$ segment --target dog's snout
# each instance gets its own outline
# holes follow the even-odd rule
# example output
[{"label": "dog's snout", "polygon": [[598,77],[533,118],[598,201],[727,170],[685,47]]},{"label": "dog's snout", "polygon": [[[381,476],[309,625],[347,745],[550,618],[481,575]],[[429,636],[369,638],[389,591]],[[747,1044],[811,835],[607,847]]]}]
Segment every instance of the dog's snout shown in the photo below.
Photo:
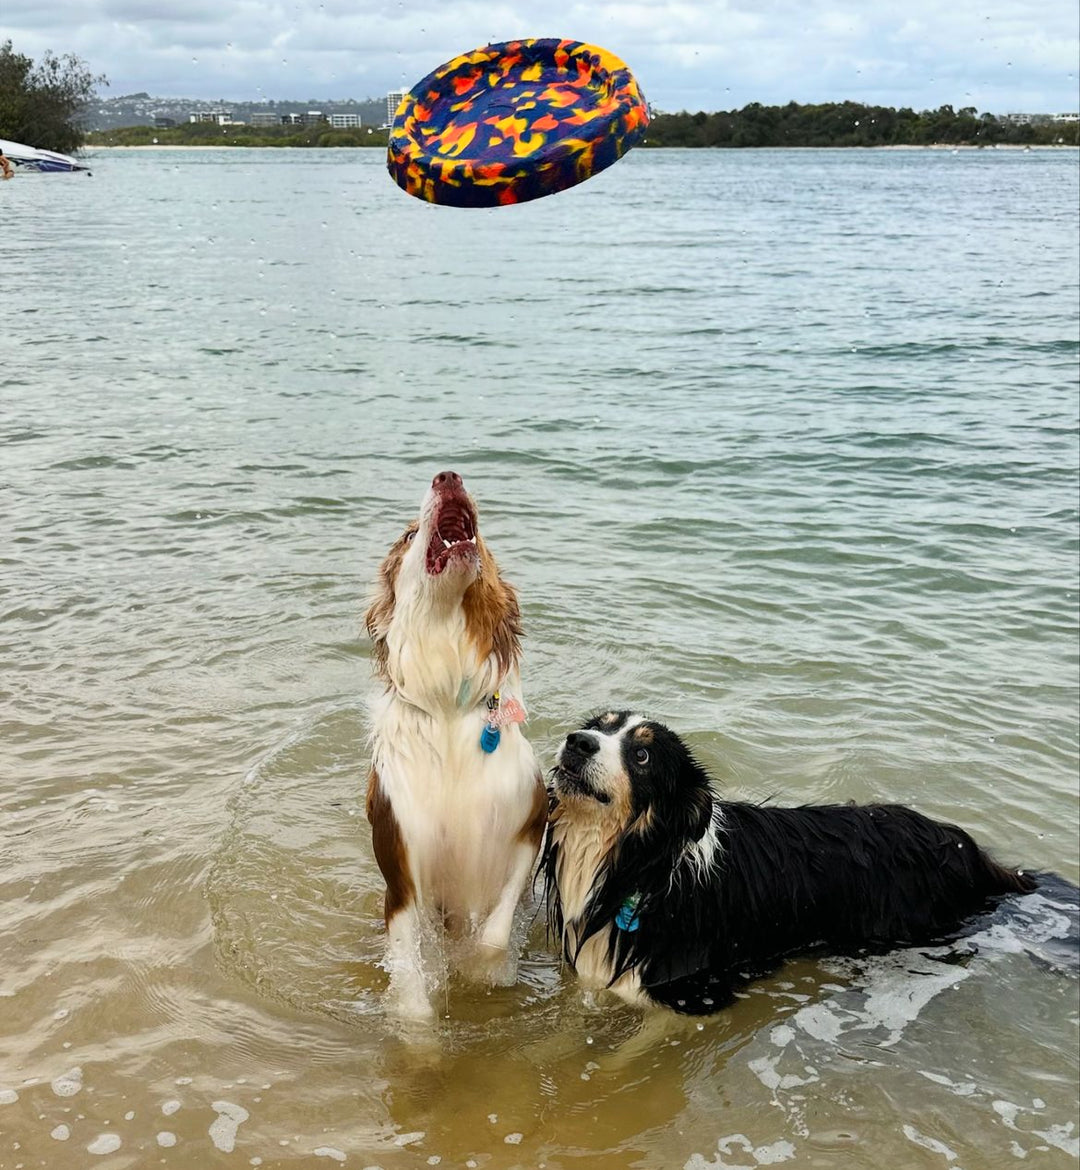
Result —
[{"label": "dog's snout", "polygon": [[595,755],[599,749],[599,741],[593,734],[583,731],[576,731],[567,736],[565,746],[567,751],[584,757]]},{"label": "dog's snout", "polygon": [[454,491],[461,490],[463,486],[463,482],[461,476],[455,472],[451,471],[443,471],[434,476],[432,483],[432,487],[436,490],[450,490]]}]

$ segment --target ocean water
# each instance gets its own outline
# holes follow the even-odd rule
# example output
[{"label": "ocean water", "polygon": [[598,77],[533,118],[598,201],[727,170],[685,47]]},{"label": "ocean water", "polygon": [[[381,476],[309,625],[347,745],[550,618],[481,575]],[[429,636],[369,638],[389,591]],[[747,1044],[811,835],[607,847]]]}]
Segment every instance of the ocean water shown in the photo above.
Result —
[{"label": "ocean water", "polygon": [[583,994],[550,953],[539,918],[527,930],[518,985],[487,991],[452,985],[427,1037],[405,1035],[384,1013],[379,879],[362,810],[370,671],[360,616],[377,565],[439,469],[459,470],[480,504],[482,531],[523,600],[530,733],[545,763],[581,713],[610,702],[642,709],[682,731],[728,795],[782,801],[895,799],[964,825],[1003,860],[1078,878],[1078,160],[1077,151],[639,151],[577,190],[517,208],[464,212],[411,202],[386,177],[379,151],[100,151],[93,176],[20,176],[0,192],[0,1169],[235,1165],[719,1170],[724,1167],[1064,1167],[1077,1165],[1078,978],[1053,952],[1054,911],[1038,906],[1026,928],[992,924],[963,956],[918,951],[858,962],[799,960],[705,1022],[650,1016]]}]

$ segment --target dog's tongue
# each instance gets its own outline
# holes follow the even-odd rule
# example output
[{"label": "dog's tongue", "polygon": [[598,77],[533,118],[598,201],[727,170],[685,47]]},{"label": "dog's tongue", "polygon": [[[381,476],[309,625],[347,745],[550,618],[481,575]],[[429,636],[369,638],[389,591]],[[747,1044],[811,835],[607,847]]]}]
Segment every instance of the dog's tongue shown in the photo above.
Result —
[{"label": "dog's tongue", "polygon": [[477,551],[476,542],[476,517],[470,502],[458,480],[456,484],[451,483],[449,487],[438,486],[439,501],[432,519],[432,532],[427,554],[427,569],[430,575],[440,575],[452,559],[468,555],[475,557]]}]

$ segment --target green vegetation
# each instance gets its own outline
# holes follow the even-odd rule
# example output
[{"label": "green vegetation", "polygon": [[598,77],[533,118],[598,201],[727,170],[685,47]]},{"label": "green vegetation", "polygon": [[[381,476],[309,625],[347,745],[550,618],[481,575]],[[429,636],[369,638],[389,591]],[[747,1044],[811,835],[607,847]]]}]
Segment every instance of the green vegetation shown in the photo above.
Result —
[{"label": "green vegetation", "polygon": [[93,75],[81,59],[71,53],[59,58],[48,51],[37,64],[29,57],[15,52],[9,39],[0,45],[0,137],[24,143],[34,147],[67,153],[79,149],[86,137],[80,122],[80,115],[99,85],[107,85],[106,77]]},{"label": "green vegetation", "polygon": [[219,125],[210,123],[189,123],[163,129],[146,126],[134,126],[94,132],[87,136],[88,145],[108,146],[188,145],[242,147],[387,147],[386,131],[365,128],[335,129],[324,123],[307,126],[282,125],[278,126]]},{"label": "green vegetation", "polygon": [[[872,106],[849,102],[802,106],[794,102],[782,107],[767,107],[754,102],[738,111],[654,114],[644,145],[652,147],[830,147],[908,145],[1078,145],[1078,122],[1015,124],[968,107],[955,112],[950,105],[930,112]],[[309,126],[254,126],[190,123],[164,129],[136,125],[88,134],[88,144],[104,146],[186,145],[284,147],[386,147],[387,137],[385,130],[331,129],[326,123]]]},{"label": "green vegetation", "polygon": [[1078,144],[1078,123],[1014,124],[968,107],[955,112],[950,105],[917,113],[909,108],[894,109],[850,102],[802,105],[792,102],[784,106],[764,106],[754,102],[737,111],[658,114],[651,120],[645,145],[656,147],[823,147],[950,144],[955,145],[1019,145]]}]

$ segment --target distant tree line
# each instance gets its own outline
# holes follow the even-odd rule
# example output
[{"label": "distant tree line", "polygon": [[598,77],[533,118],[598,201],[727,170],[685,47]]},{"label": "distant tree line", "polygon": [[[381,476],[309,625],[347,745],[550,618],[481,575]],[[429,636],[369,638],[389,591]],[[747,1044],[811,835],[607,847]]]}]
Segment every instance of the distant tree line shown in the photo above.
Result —
[{"label": "distant tree line", "polygon": [[805,105],[792,102],[780,107],[752,103],[739,110],[704,113],[654,114],[648,130],[645,145],[655,147],[854,147],[943,144],[962,145],[1036,145],[1057,144],[1078,145],[1078,122],[1018,124],[966,106],[957,111],[950,105],[919,112],[909,108],[898,109],[848,102]]},{"label": "distant tree line", "polygon": [[[955,112],[948,104],[930,112],[872,106],[851,102],[803,105],[792,102],[784,106],[764,106],[754,102],[737,111],[654,114],[644,144],[651,147],[868,147],[898,145],[1077,145],[1079,124],[1075,122],[1020,124],[966,107]],[[309,126],[253,126],[192,123],[161,129],[148,126],[134,126],[94,132],[86,137],[90,145],[190,145],[289,147],[386,147],[386,131],[366,128],[333,129],[325,124]]]},{"label": "distant tree line", "polygon": [[86,138],[80,119],[97,86],[109,84],[104,76],[93,74],[82,60],[70,53],[59,58],[49,51],[36,63],[29,57],[14,51],[11,40],[0,43],[0,137],[32,146],[66,153],[77,149]]},{"label": "distant tree line", "polygon": [[[956,110],[950,105],[921,112],[849,102],[800,105],[765,106],[755,102],[733,111],[654,114],[644,144],[651,147],[862,147],[898,145],[1080,145],[1080,122],[1021,123],[966,107]],[[67,153],[88,142],[95,145],[192,145],[300,147],[385,147],[386,132],[367,128],[334,129],[324,124],[309,126],[253,126],[197,123],[159,129],[149,126],[124,127],[87,134],[81,119],[98,86],[109,84],[103,76],[95,76],[81,59],[71,54],[59,57],[47,51],[38,62],[16,52],[10,40],[0,43],[0,137]]]},{"label": "distant tree line", "polygon": [[86,136],[88,145],[107,146],[188,145],[238,147],[387,147],[387,136],[385,131],[363,127],[334,129],[325,123],[307,126],[283,125],[279,126],[217,125],[209,123],[188,123],[172,127],[131,126],[93,132]]}]

